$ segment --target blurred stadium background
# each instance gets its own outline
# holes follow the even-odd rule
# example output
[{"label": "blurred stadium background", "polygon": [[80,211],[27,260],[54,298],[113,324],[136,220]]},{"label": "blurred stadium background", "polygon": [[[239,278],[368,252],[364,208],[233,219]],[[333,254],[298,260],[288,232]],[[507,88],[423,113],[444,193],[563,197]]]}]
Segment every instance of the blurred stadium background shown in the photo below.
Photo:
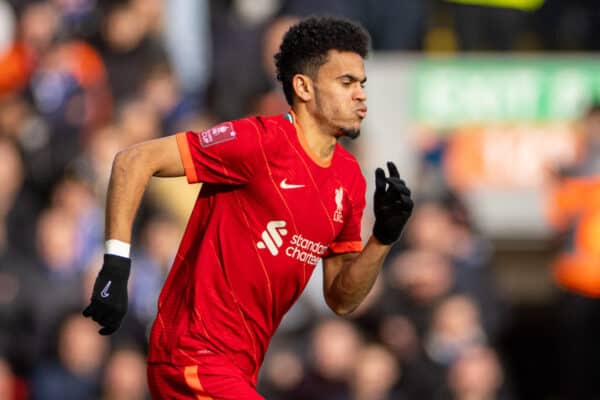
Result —
[{"label": "blurred stadium background", "polygon": [[[285,112],[287,107],[274,76],[272,57],[284,32],[298,17],[325,13],[359,20],[373,36],[373,52],[367,61],[369,114],[360,139],[344,143],[360,160],[372,194],[373,169],[388,160],[395,161],[419,200],[409,227],[393,250],[370,297],[348,320],[336,319],[323,303],[318,270],[302,297],[283,322],[269,352],[259,382],[259,391],[272,400],[537,399],[600,399],[600,307],[595,297],[600,296],[600,107],[600,4],[591,0],[0,0],[0,399],[148,399],[145,380],[146,337],[155,312],[156,300],[199,186],[187,186],[184,179],[153,179],[136,222],[129,313],[119,333],[107,339],[96,334],[97,326],[80,316],[101,261],[103,238],[103,205],[112,157],[120,149],[136,142],[189,129],[200,130],[224,119]],[[365,236],[371,227],[370,204],[365,215]]]}]

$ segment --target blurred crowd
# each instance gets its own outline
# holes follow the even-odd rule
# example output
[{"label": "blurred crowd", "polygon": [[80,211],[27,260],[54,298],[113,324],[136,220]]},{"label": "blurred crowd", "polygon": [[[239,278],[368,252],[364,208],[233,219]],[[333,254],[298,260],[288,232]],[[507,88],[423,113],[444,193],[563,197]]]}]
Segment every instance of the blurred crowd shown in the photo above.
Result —
[{"label": "blurred crowd", "polygon": [[453,196],[437,199],[421,198],[400,243],[394,246],[371,293],[349,320],[334,318],[320,299],[321,281],[314,275],[302,300],[284,320],[268,354],[262,377],[263,390],[268,399],[282,400],[321,399],[356,400],[451,399],[514,399],[513,391],[496,347],[498,338],[509,315],[509,310],[502,302],[495,286],[490,268],[491,246],[473,231],[464,208]]},{"label": "blurred crowd", "polygon": [[[559,50],[591,50],[599,47],[595,35],[600,14],[593,1],[546,0],[537,10],[508,9],[438,1],[396,0],[0,0],[0,399],[147,399],[144,362],[147,334],[155,313],[157,296],[168,271],[197,189],[183,183],[153,182],[135,222],[129,314],[119,332],[108,339],[97,334],[97,326],[80,315],[90,296],[91,286],[101,263],[104,221],[104,201],[112,159],[118,150],[137,142],[189,129],[203,129],[219,121],[257,113],[270,115],[288,110],[275,78],[272,57],[285,30],[300,17],[318,12],[346,16],[360,21],[372,33],[374,51]],[[490,266],[492,247],[473,230],[468,213],[455,196],[447,194],[421,197],[402,242],[395,247],[368,301],[348,320],[334,319],[322,304],[319,283],[311,283],[307,294],[284,322],[266,361],[258,389],[270,399],[353,400],[419,399],[514,399],[510,378],[495,345],[509,314],[496,292]]]}]

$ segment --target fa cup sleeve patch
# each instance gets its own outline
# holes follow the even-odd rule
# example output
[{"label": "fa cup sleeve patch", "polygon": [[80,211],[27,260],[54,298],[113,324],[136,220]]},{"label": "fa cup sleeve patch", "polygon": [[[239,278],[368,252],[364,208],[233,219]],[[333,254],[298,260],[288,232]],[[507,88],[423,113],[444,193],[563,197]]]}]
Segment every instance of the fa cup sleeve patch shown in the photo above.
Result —
[{"label": "fa cup sleeve patch", "polygon": [[198,136],[202,147],[207,147],[221,143],[236,139],[236,132],[231,122],[225,122],[220,124],[201,132],[195,132]]}]

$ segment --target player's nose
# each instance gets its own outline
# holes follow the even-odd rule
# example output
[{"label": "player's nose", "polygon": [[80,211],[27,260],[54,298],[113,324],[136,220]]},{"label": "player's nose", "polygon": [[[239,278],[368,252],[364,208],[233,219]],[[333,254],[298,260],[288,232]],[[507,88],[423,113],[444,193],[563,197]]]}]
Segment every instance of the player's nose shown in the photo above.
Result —
[{"label": "player's nose", "polygon": [[367,95],[365,90],[362,86],[358,86],[358,87],[355,92],[354,99],[361,102],[365,102],[367,99]]}]

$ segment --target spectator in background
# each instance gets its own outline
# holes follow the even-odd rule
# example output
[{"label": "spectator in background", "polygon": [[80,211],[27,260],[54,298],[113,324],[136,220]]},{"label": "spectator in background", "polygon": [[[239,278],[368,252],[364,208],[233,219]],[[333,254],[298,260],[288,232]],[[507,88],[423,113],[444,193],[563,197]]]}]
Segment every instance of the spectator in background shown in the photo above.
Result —
[{"label": "spectator in background", "polygon": [[388,293],[385,297],[386,301],[386,310],[390,313],[405,315],[414,325],[420,337],[427,331],[433,310],[437,304],[450,294],[454,284],[455,277],[451,266],[447,259],[431,251],[422,249],[421,250],[413,249],[396,255],[388,262],[387,273],[389,285]]},{"label": "spectator in background", "polygon": [[212,1],[211,6],[212,30],[214,47],[211,74],[212,78],[209,96],[212,108],[218,120],[226,120],[238,118],[247,114],[252,110],[252,103],[257,93],[262,93],[265,89],[264,79],[261,78],[261,31],[264,19],[257,21],[247,21],[234,2]]},{"label": "spectator in background", "polygon": [[250,106],[250,113],[260,115],[271,115],[285,112],[289,107],[281,90],[277,81],[276,71],[273,61],[273,57],[277,53],[279,44],[287,30],[298,21],[298,17],[286,16],[282,16],[276,18],[267,25],[262,36],[261,78],[264,82],[264,90],[260,93],[258,93]]},{"label": "spectator in background", "polygon": [[[153,37],[160,41],[163,41],[164,26],[163,24],[165,11],[168,6],[167,2],[163,0],[129,0],[127,1],[136,14],[136,17],[142,20],[143,24],[146,28],[148,35]],[[80,1],[90,1],[88,0],[77,0]],[[198,23],[198,19],[194,22]]]},{"label": "spectator in background", "polygon": [[504,375],[496,353],[493,349],[485,346],[474,346],[463,351],[455,361],[451,365],[447,375],[447,381],[448,393],[439,395],[438,399],[443,400],[486,400],[490,399],[507,400],[514,398],[504,384]]},{"label": "spectator in background", "polygon": [[51,134],[49,125],[34,107],[22,95],[11,95],[0,99],[0,136],[8,137],[16,143],[22,155],[25,173],[25,180],[24,191],[30,192],[31,201],[43,199],[51,189],[52,182],[58,174],[53,157],[53,150],[50,146]]},{"label": "spectator in background", "polygon": [[385,289],[384,279],[383,276],[378,276],[371,290],[363,302],[350,316],[352,323],[363,332],[366,340],[376,340],[377,336],[377,332],[380,321],[384,316],[386,312],[384,303]]},{"label": "spectator in background", "polygon": [[149,330],[157,312],[158,296],[174,259],[177,246],[182,235],[182,231],[173,218],[166,214],[156,214],[149,217],[146,221],[140,235],[141,237],[140,246],[133,252],[136,260],[136,267],[132,272],[129,295],[130,309],[132,314]]},{"label": "spectator in background", "polygon": [[406,316],[390,313],[381,319],[379,330],[379,337],[382,343],[389,348],[402,363],[407,362],[411,362],[418,359],[421,355],[421,341],[414,324]]},{"label": "spectator in background", "polygon": [[[55,42],[40,58],[30,86],[36,106],[49,121],[58,128],[74,130],[77,135],[83,130],[98,126],[106,123],[111,113],[111,98],[107,86],[105,66],[98,52],[86,42],[65,38]],[[63,133],[56,131],[56,135]]]},{"label": "spectator in background", "polygon": [[417,249],[427,249],[434,252],[447,259],[452,270],[454,290],[471,296],[482,310],[483,322],[487,334],[494,338],[499,334],[502,327],[503,320],[506,316],[495,286],[490,264],[492,249],[488,242],[474,232],[465,209],[455,197],[447,194],[442,199],[421,201],[415,212],[406,234],[407,243]]},{"label": "spectator in background", "polygon": [[414,398],[434,398],[442,386],[446,369],[463,350],[475,345],[493,343],[498,336],[502,326],[502,311],[495,288],[491,284],[489,265],[490,248],[470,227],[468,217],[458,204],[443,198],[439,200],[427,200],[418,204],[404,237],[404,248],[397,247],[395,252],[388,260],[386,269],[388,286],[384,295],[386,312],[380,324],[380,338],[393,350],[401,365],[400,388]]},{"label": "spectator in background", "polygon": [[61,207],[52,207],[43,211],[38,221],[37,232],[37,254],[40,267],[47,275],[50,279],[63,280],[68,280],[77,274],[77,246],[79,239],[77,235],[77,225],[71,214]]},{"label": "spectator in background", "polygon": [[25,375],[35,363],[40,348],[39,332],[34,321],[36,292],[39,288],[40,280],[31,262],[22,256],[13,253],[0,251],[0,353],[14,368],[16,373],[21,376]]},{"label": "spectator in background", "polygon": [[462,354],[464,350],[476,345],[482,345],[486,343],[487,339],[481,325],[480,314],[476,304],[468,297],[460,295],[454,295],[447,298],[438,305],[432,315],[430,328],[425,336],[425,346],[427,353],[432,360],[441,366],[446,367]]},{"label": "spectator in background", "polygon": [[81,153],[78,158],[74,163],[74,168],[80,175],[85,176],[87,181],[100,204],[104,204],[104,195],[107,189],[113,159],[116,153],[124,147],[124,136],[119,127],[115,124],[109,124],[101,128],[93,131],[87,136]]},{"label": "spectator in background", "polygon": [[32,242],[33,228],[21,224],[33,223],[35,215],[26,197],[23,197],[24,169],[16,145],[10,140],[0,136],[0,283],[0,354],[5,355],[21,374],[34,362],[35,354],[36,334],[33,318],[33,295],[36,289],[35,270],[32,260],[27,258],[29,246],[20,241]]},{"label": "spectator in background", "polygon": [[345,400],[350,399],[350,384],[354,366],[356,365],[358,352],[362,346],[362,341],[360,334],[352,324],[347,321],[339,319],[329,319],[317,324],[311,334],[310,351],[310,363],[303,380],[298,389],[296,396],[305,399],[328,399]]},{"label": "spectator in background", "polygon": [[[29,155],[42,155],[46,157],[43,161],[34,161],[45,167],[41,184],[48,185],[62,175],[62,170],[79,154],[81,137],[86,129],[105,123],[110,116],[111,110],[110,94],[106,87],[106,77],[103,63],[97,51],[88,44],[66,35],[60,8],[54,2],[44,1],[30,3],[24,6],[14,49],[21,55],[16,68],[21,73],[20,77],[5,74],[11,86],[6,92],[15,94],[26,90],[36,111],[33,113],[26,109],[21,118],[33,123],[37,114],[45,123],[28,127],[30,132],[13,132],[23,134],[30,133],[20,141]],[[17,61],[7,63],[0,61],[0,65],[9,66]]]},{"label": "spectator in background", "polygon": [[92,257],[98,250],[103,237],[103,214],[99,202],[92,191],[90,186],[82,178],[75,175],[67,175],[55,184],[54,191],[52,195],[52,206],[65,211],[74,222],[76,227],[77,246],[76,247],[76,259],[75,263],[78,269],[81,269],[88,265]]},{"label": "spectator in background", "polygon": [[423,400],[432,399],[441,384],[441,379],[439,375],[439,369],[434,366],[428,358],[424,350],[421,337],[417,333],[414,323],[405,316],[392,314],[388,314],[382,318],[379,330],[380,341],[391,351],[400,367],[399,381],[394,390],[401,400],[406,399],[419,399]]},{"label": "spectator in background", "polygon": [[97,6],[98,0],[50,0],[57,8],[60,13],[63,26],[63,34],[85,40],[92,38],[100,28],[101,19],[100,18],[100,12]]},{"label": "spectator in background", "polygon": [[394,393],[394,387],[398,381],[401,372],[396,360],[392,354],[384,347],[378,344],[372,343],[363,346],[359,351],[354,366],[354,370],[349,382],[351,389],[350,399],[355,400],[383,400],[402,399],[400,393]]},{"label": "spectator in background", "polygon": [[389,344],[401,365],[402,373],[400,384],[403,392],[421,398],[431,398],[436,388],[441,384],[440,367],[432,362],[424,348],[427,333],[431,329],[432,317],[438,305],[454,291],[455,276],[451,265],[447,259],[431,250],[408,249],[403,252],[397,253],[388,261],[386,273],[388,286],[384,295],[386,315],[380,324],[380,335],[384,343]]},{"label": "spectator in background", "polygon": [[144,12],[139,3],[117,2],[117,4],[109,6],[105,17],[100,49],[102,57],[105,61],[108,74],[108,78],[115,104],[119,105],[125,100],[139,91],[144,81],[154,66],[164,63],[167,59],[165,49],[155,36],[152,30],[153,26],[148,18],[144,18]]},{"label": "spectator in background", "polygon": [[62,321],[58,330],[58,336],[56,341],[55,356],[50,356],[41,360],[34,370],[31,380],[32,400],[53,400],[57,399],[72,400],[91,400],[97,398],[100,380],[101,367],[108,351],[108,343],[107,339],[97,334],[97,330],[92,322],[84,318],[78,313],[68,313]]},{"label": "spectator in background", "polygon": [[78,243],[76,223],[66,211],[59,208],[48,208],[41,213],[38,221],[36,237],[38,275],[30,278],[34,283],[35,290],[34,317],[38,341],[38,348],[42,353],[49,342],[57,323],[66,311],[81,307],[82,298],[81,277],[80,269],[77,263],[77,251]]},{"label": "spectator in background", "polygon": [[99,400],[143,400],[148,398],[146,379],[146,363],[144,354],[133,348],[122,347],[124,348],[118,348],[112,352],[106,364],[103,376],[102,385],[102,392]]},{"label": "spectator in background", "polygon": [[38,2],[29,2],[23,5],[14,41],[0,56],[0,96],[17,93],[27,87],[40,59],[53,44],[60,28],[60,18],[57,10],[51,3],[44,1]]},{"label": "spectator in background", "polygon": [[210,0],[172,0],[164,2],[165,10],[164,16],[166,49],[177,80],[182,90],[184,103],[189,103],[201,110],[204,106],[204,96],[209,84],[211,73],[212,52],[213,48],[211,29],[211,17],[209,5]]},{"label": "spectator in background", "polygon": [[11,140],[0,136],[0,188],[0,254],[18,252],[29,255],[32,248],[31,243],[37,210],[36,198],[25,188],[25,167],[16,144]]},{"label": "spectator in background", "polygon": [[290,349],[291,345],[289,342],[282,345],[278,345],[274,343],[265,361],[261,383],[261,390],[269,400],[301,400],[298,389],[304,378],[305,369],[303,360],[299,357],[299,352]]},{"label": "spectator in background", "polygon": [[547,207],[549,222],[554,226],[562,244],[562,248],[552,264],[553,277],[558,287],[562,289],[558,307],[560,369],[561,395],[565,398],[594,398],[600,396],[600,371],[596,366],[600,360],[600,346],[597,340],[600,330],[600,239],[599,234],[600,224],[600,106],[594,104],[585,114],[582,121],[582,156],[577,164],[568,166],[560,166],[552,177]]},{"label": "spectator in background", "polygon": [[122,102],[116,121],[122,141],[122,147],[130,146],[139,142],[156,138],[162,135],[160,128],[160,117],[156,109],[142,98],[138,97],[133,97]]},{"label": "spectator in background", "polygon": [[197,106],[197,100],[184,94],[181,90],[178,81],[167,64],[163,64],[155,67],[150,73],[148,77],[142,86],[141,95],[142,99],[147,103],[152,106],[160,118],[160,132],[164,135],[181,131],[183,126],[198,113]]}]

